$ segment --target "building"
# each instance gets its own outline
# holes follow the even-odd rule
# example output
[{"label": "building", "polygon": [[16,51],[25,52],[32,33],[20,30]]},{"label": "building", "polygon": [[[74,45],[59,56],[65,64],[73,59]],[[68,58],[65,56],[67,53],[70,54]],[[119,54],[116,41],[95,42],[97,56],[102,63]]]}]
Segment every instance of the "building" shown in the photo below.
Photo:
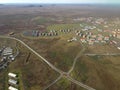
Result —
[{"label": "building", "polygon": [[108,41],[109,39],[109,37],[104,37],[104,40]]},{"label": "building", "polygon": [[10,85],[17,85],[18,81],[11,79],[8,80],[8,81]]},{"label": "building", "polygon": [[8,76],[14,78],[18,77],[17,76],[16,74],[12,73],[8,73]]},{"label": "building", "polygon": [[18,89],[11,86],[10,87],[9,85],[8,90],[18,90]]},{"label": "building", "polygon": [[14,35],[14,32],[10,32],[9,34],[10,36]]},{"label": "building", "polygon": [[91,40],[87,43],[89,43],[89,45],[93,45],[94,43],[95,42]]},{"label": "building", "polygon": [[86,42],[85,38],[82,38],[80,39],[82,43],[86,43]]},{"label": "building", "polygon": [[120,47],[116,47],[119,49],[120,51]]},{"label": "building", "polygon": [[9,47],[8,47],[4,49],[2,53],[3,56],[12,55],[13,53],[13,49]]},{"label": "building", "polygon": [[120,33],[116,35],[119,40],[120,38]]}]

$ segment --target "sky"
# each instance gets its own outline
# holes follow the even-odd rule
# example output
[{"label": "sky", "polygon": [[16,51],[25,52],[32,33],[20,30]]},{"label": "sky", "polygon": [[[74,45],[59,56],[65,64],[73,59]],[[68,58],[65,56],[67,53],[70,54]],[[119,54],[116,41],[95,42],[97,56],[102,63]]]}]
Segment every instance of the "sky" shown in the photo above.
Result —
[{"label": "sky", "polygon": [[0,0],[0,3],[94,3],[92,4],[97,3],[106,3],[104,4],[108,3],[109,5],[109,3],[112,4],[110,3],[114,4],[114,3],[118,4],[119,3],[120,5],[120,0]]}]

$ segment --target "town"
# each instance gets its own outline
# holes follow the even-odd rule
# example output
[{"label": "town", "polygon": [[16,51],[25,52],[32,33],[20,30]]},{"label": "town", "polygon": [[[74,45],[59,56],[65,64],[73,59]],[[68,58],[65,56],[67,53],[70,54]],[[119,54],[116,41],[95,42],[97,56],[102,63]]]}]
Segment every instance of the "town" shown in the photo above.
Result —
[{"label": "town", "polygon": [[[73,36],[68,40],[66,41],[69,42],[76,41],[80,41],[84,44],[91,45],[102,44],[100,45],[105,44],[111,44],[115,45],[119,50],[120,48],[120,40],[119,42],[120,36],[120,29],[117,27],[116,26],[117,24],[112,23],[116,21],[113,20],[113,22],[108,22],[106,18],[97,18],[89,17],[87,18],[81,18],[73,19],[74,22],[79,22],[77,23],[82,22],[79,24],[62,24],[52,25],[47,27],[47,31],[41,31],[37,30],[25,31],[23,33],[24,36],[31,37],[49,37],[56,36],[56,37],[64,34],[64,35],[68,34],[73,33]],[[112,29],[111,30],[111,25],[114,28]],[[117,20],[119,20],[119,18],[114,19]]]}]

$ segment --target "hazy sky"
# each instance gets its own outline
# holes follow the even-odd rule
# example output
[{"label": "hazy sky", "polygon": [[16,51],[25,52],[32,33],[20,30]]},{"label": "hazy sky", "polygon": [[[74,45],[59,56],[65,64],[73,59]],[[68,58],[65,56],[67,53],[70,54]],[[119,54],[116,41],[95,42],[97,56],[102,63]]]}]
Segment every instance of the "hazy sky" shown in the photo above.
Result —
[{"label": "hazy sky", "polygon": [[120,0],[0,0],[0,3],[120,3]]}]

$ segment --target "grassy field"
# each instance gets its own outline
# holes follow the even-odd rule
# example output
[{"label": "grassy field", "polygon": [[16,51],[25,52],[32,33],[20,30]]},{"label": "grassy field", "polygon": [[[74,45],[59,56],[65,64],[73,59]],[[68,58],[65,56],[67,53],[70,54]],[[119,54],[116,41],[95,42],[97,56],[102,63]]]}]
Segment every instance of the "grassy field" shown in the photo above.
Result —
[{"label": "grassy field", "polygon": [[0,71],[0,90],[5,90],[6,84],[5,80],[6,82],[6,76],[7,72],[6,74],[7,70],[3,70],[5,71]]},{"label": "grassy field", "polygon": [[53,24],[55,25],[51,25],[47,27],[48,32],[50,30],[54,30],[58,31],[67,29],[80,28],[80,25],[78,24]]},{"label": "grassy field", "polygon": [[[118,48],[113,45],[109,45],[105,44],[107,45],[100,45],[88,46],[87,51],[86,49],[86,53],[93,53],[97,54],[110,53],[120,53],[120,50],[116,49]],[[98,50],[98,48],[99,48],[99,49]]]},{"label": "grassy field", "polygon": [[87,90],[71,82],[64,78],[61,78],[57,83],[53,85],[49,88],[46,90]]},{"label": "grassy field", "polygon": [[35,50],[44,57],[50,62],[54,65],[60,69],[64,71],[68,71],[71,67],[74,60],[74,59],[81,50],[81,48],[82,48],[80,43],[78,42],[73,42],[69,43],[66,41],[72,37],[72,35],[70,34],[68,35],[62,35],[58,37],[52,38],[44,38],[34,39],[22,38],[22,40],[32,47]]},{"label": "grassy field", "polygon": [[[19,36],[22,31],[32,30],[36,30],[45,31],[55,30],[59,31],[61,29],[72,29],[74,28],[80,30],[81,28],[79,24],[83,24],[85,26],[93,25],[91,20],[90,24],[89,22],[74,21],[74,19],[84,18],[91,17],[95,18],[99,18],[103,17],[108,19],[108,23],[116,26],[109,26],[106,29],[103,24],[97,26],[97,28],[109,30],[118,29],[120,28],[120,20],[116,21],[115,17],[120,17],[120,11],[119,6],[93,5],[44,5],[41,7],[37,6],[30,7],[29,5],[25,6],[9,6],[3,5],[0,9],[0,35],[6,35],[11,32],[15,32],[16,37],[22,40],[41,55],[58,68],[64,71],[68,71],[71,67],[76,56],[82,49],[82,45],[78,42],[73,42],[69,43],[66,41],[76,35],[73,32],[68,34],[62,33],[58,36],[52,37],[47,38],[47,37],[32,38],[20,37]],[[19,80],[20,90],[41,90],[53,82],[59,75],[58,73],[54,71],[38,58],[27,49],[19,43],[8,39],[0,39],[0,47],[4,46],[18,47],[20,51],[19,55],[14,62],[10,63],[7,69],[0,71],[0,90],[7,90],[8,86],[8,80],[7,76],[8,72],[16,72],[19,76]],[[77,80],[82,82],[98,90],[120,90],[120,56],[95,56],[91,57],[85,56],[81,56],[78,60],[73,71],[72,70],[71,76]],[[108,45],[102,45],[88,46],[88,48],[86,44],[87,49],[85,53],[94,53],[98,54],[107,53],[120,53],[120,52],[116,47]],[[47,90],[84,90],[84,89],[71,82],[64,78],[62,78],[56,83]],[[98,30],[97,32],[96,29],[92,31],[96,34],[98,34]],[[106,32],[105,35],[109,35]],[[103,34],[103,32],[100,33]]]},{"label": "grassy field", "polygon": [[[10,63],[10,64],[7,68],[7,69],[1,71],[0,74],[0,90],[7,90],[8,86],[8,78],[7,74],[10,72],[13,72],[18,74],[19,78],[19,86],[20,90],[41,90],[46,86],[48,85],[53,81],[60,75],[57,73],[49,67],[45,63],[41,61],[42,60],[38,58],[27,49],[23,46],[21,44],[17,43],[17,47],[19,48],[20,52],[20,53],[17,57],[15,61]],[[13,42],[15,41],[9,40],[11,41],[4,39],[4,42],[6,41],[5,45],[6,44],[7,46],[8,42],[7,44],[8,41],[12,43],[8,45],[11,46],[13,46]],[[0,39],[2,43],[3,39],[2,39]]]},{"label": "grassy field", "polygon": [[[97,90],[119,90],[120,88],[120,76],[119,78],[120,70],[120,65],[119,67],[120,61],[119,63],[120,58],[119,56],[113,57],[112,56],[110,57],[95,56],[93,57],[82,56],[78,61],[75,68],[71,74],[71,76],[75,78],[75,79],[80,81],[96,89]],[[117,65],[113,62],[116,62],[117,60]]]}]

